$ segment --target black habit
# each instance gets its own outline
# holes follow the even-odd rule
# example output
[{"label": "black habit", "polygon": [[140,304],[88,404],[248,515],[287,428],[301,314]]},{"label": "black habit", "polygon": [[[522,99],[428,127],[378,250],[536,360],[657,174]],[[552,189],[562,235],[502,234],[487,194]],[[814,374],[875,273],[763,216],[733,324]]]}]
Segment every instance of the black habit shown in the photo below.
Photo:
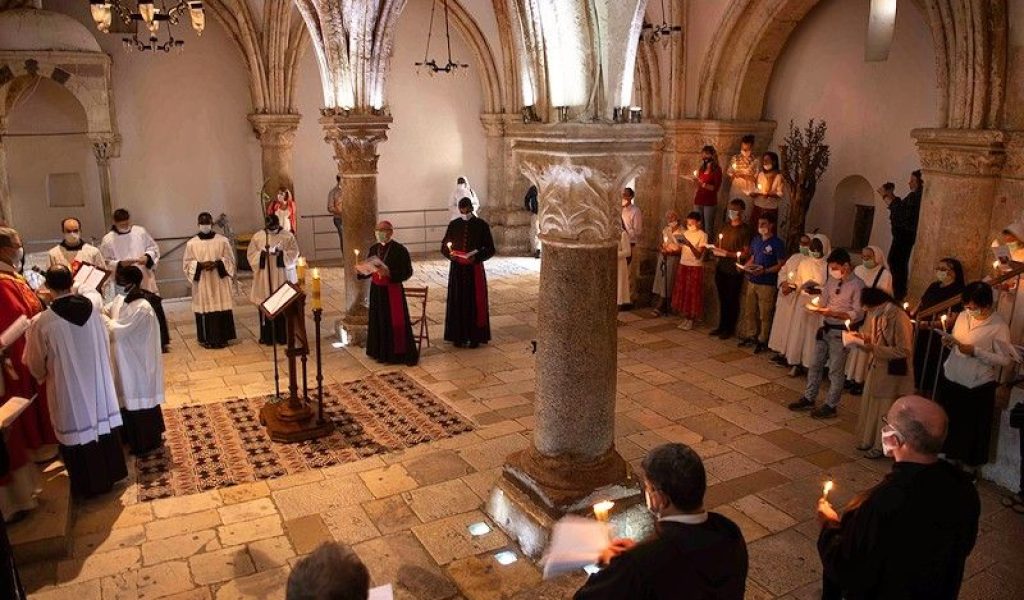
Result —
[{"label": "black habit", "polygon": [[[486,276],[483,263],[496,254],[489,224],[474,215],[469,221],[458,217],[450,222],[441,245],[442,254],[451,261],[450,266],[444,339],[458,345],[486,343],[490,341],[489,313]],[[475,255],[468,258],[458,255],[474,251]]]},{"label": "black habit", "polygon": [[740,530],[731,520],[717,513],[708,513],[708,520],[699,524],[687,524],[671,521],[659,521],[652,537],[613,559],[608,567],[590,577],[574,596],[574,600],[676,600],[683,598],[690,600],[743,600],[748,567],[748,556],[745,542]]},{"label": "black habit", "polygon": [[[0,598],[15,600],[25,600],[27,596],[20,579],[11,545],[7,533],[4,515],[0,512]],[[7,451],[6,442],[0,433],[0,478],[9,474],[9,457]]]},{"label": "black habit", "polygon": [[372,278],[369,300],[368,333],[366,351],[367,355],[381,363],[414,365],[418,362],[419,352],[413,336],[408,307],[402,283],[410,278],[413,272],[409,251],[401,244],[392,240],[385,244],[375,244],[369,248],[369,257],[379,257],[389,269],[389,276],[383,277],[377,274],[357,276],[361,279]]},{"label": "black habit", "polygon": [[[157,294],[139,287],[136,287],[129,291],[125,300],[126,304],[135,299],[143,298],[150,304],[154,311],[158,320],[161,340],[161,347],[166,349],[170,342],[169,330],[165,314],[162,305],[162,297]],[[121,277],[116,277],[117,281],[121,281]]]},{"label": "black habit", "polygon": [[838,527],[824,527],[817,542],[824,573],[824,598],[915,600],[955,600],[961,585],[965,562],[975,544],[980,508],[978,492],[967,478],[948,462],[940,461],[929,465],[905,462],[896,462],[891,472],[877,485],[853,501],[845,511]]}]

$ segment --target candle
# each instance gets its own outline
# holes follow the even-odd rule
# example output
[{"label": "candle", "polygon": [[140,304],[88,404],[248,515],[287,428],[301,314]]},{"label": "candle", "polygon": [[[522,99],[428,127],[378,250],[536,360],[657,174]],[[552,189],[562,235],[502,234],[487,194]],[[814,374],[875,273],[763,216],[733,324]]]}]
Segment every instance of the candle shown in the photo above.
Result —
[{"label": "candle", "polygon": [[794,271],[789,271],[788,274],[788,278],[791,282],[794,279],[795,275]]},{"label": "candle", "polygon": [[851,331],[851,320],[846,318],[845,325],[848,332]]},{"label": "candle", "polygon": [[313,310],[322,310],[321,293],[321,285],[320,272],[318,268],[312,268],[312,306]]},{"label": "candle", "polygon": [[999,264],[1000,264],[998,260],[995,260],[993,263],[993,268],[994,270],[998,270],[999,268]]},{"label": "candle", "polygon": [[695,170],[693,172],[693,177],[696,178],[698,177],[698,172],[699,171]]},{"label": "candle", "polygon": [[947,329],[946,328],[947,315],[943,314],[940,318],[943,330]]},{"label": "candle", "polygon": [[596,519],[601,522],[607,522],[608,518],[609,512],[614,505],[614,502],[610,501],[604,501],[598,503],[593,506],[593,511]]},{"label": "candle", "polygon": [[820,302],[820,295],[819,297],[815,297],[812,299],[812,303],[816,308],[819,306]]},{"label": "candle", "polygon": [[909,302],[904,302],[903,305],[903,309],[908,312],[910,304]]},{"label": "candle", "polygon": [[451,241],[447,242],[447,247],[450,253],[452,250],[453,245]]},{"label": "candle", "polygon": [[663,236],[663,243],[667,245],[668,243],[668,236],[666,235],[667,236]]},{"label": "candle", "polygon": [[359,260],[359,250],[357,249],[354,250],[355,258],[356,262],[360,261]]},{"label": "candle", "polygon": [[307,261],[304,257],[300,257],[297,262],[297,276],[300,287],[304,287],[305,283],[305,278],[307,265]]},{"label": "candle", "polygon": [[724,235],[725,234],[719,233],[718,237],[719,245],[721,245]]},{"label": "candle", "polygon": [[823,490],[823,499],[827,500],[829,492],[833,489],[834,485],[833,481],[830,479],[824,483]]}]

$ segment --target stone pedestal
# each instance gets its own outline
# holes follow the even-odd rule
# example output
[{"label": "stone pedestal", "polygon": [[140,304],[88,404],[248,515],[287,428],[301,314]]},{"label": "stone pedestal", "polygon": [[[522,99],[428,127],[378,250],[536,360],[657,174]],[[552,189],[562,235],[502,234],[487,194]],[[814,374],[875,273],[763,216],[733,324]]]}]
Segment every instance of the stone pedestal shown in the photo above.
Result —
[{"label": "stone pedestal", "polygon": [[368,302],[369,280],[359,280],[355,277],[356,249],[360,251],[360,257],[365,258],[367,249],[375,242],[374,229],[377,218],[377,145],[387,139],[387,130],[392,120],[390,116],[366,115],[326,115],[319,120],[325,131],[325,141],[333,147],[341,181],[342,196],[340,217],[343,223],[343,237],[346,247],[343,257],[345,280],[345,309],[339,324],[339,333],[350,345],[365,346],[368,317]]},{"label": "stone pedestal", "polygon": [[113,211],[110,160],[119,157],[120,145],[120,137],[92,137],[91,141],[99,172],[101,199],[101,204],[105,226],[108,230],[113,225],[112,216]]},{"label": "stone pedestal", "polygon": [[924,185],[918,232],[910,272],[909,297],[918,297],[933,280],[934,266],[939,259],[949,256],[958,258],[963,264],[967,280],[971,281],[986,274],[985,268],[991,261],[989,246],[993,236],[990,223],[1000,174],[1005,160],[1004,132],[996,130],[915,129],[910,133],[916,140],[921,160]]},{"label": "stone pedestal", "polygon": [[300,120],[300,114],[252,114],[248,117],[261,146],[261,162],[264,181],[262,188],[272,199],[280,187],[286,187],[294,192],[292,172],[292,154],[295,133]]},{"label": "stone pedestal", "polygon": [[627,464],[614,448],[614,417],[616,377],[617,318],[616,296],[617,248],[621,232],[620,191],[631,179],[649,177],[656,167],[661,130],[655,125],[565,125],[537,127],[531,139],[518,139],[513,149],[524,173],[539,188],[540,234],[543,255],[538,303],[538,347],[535,415],[537,420],[531,447],[508,457],[503,474],[487,508],[494,519],[530,553],[539,552],[545,546],[549,523],[567,513],[588,511],[594,502],[613,498],[625,505],[637,503],[639,490]]}]

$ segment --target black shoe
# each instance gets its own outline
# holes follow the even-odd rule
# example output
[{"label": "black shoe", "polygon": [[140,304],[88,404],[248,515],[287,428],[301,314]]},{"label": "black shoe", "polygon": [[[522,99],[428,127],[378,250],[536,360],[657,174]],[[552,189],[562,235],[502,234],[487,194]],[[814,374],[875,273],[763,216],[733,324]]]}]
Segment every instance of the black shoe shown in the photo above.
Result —
[{"label": "black shoe", "polygon": [[836,408],[823,403],[823,405],[810,412],[810,417],[817,419],[828,419],[838,417]]},{"label": "black shoe", "polygon": [[806,375],[807,370],[804,366],[800,365],[793,365],[790,370],[789,375],[791,377],[798,377]]},{"label": "black shoe", "polygon": [[787,409],[794,411],[803,411],[812,409],[814,406],[814,402],[803,397],[802,397],[797,401],[789,404]]},{"label": "black shoe", "polygon": [[536,250],[533,255],[535,259],[540,259],[541,255],[540,250]]},{"label": "black shoe", "polygon": [[756,354],[760,354],[764,352],[768,351],[768,349],[767,344],[763,343],[757,343],[757,344],[754,349],[753,353]]},{"label": "black shoe", "polygon": [[788,362],[786,358],[781,354],[777,354],[769,360],[778,366],[789,367]]},{"label": "black shoe", "polygon": [[745,338],[738,343],[738,347],[743,348],[751,347],[756,345],[756,341],[751,338]]},{"label": "black shoe", "polygon": [[856,383],[849,387],[848,390],[849,394],[853,396],[861,396],[863,392],[863,384]]},{"label": "black shoe", "polygon": [[721,329],[719,328],[715,328],[708,332],[709,337],[710,336],[719,336],[723,333]]},{"label": "black shoe", "polygon": [[475,349],[479,347],[480,343],[476,341],[472,341],[466,346],[471,349]]},{"label": "black shoe", "polygon": [[718,336],[720,340],[727,340],[731,338],[734,334],[731,332],[722,332],[718,334]]}]

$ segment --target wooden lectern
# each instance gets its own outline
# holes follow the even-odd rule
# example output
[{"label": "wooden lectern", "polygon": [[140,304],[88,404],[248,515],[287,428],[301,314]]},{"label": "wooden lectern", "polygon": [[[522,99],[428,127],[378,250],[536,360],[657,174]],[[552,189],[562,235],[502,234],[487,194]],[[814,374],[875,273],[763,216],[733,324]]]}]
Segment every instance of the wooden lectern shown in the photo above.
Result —
[{"label": "wooden lectern", "polygon": [[[309,353],[305,323],[305,295],[299,287],[286,282],[261,305],[260,309],[268,318],[273,319],[282,314],[286,316],[287,340],[286,355],[288,362],[288,396],[286,400],[272,399],[265,404],[260,413],[260,420],[273,441],[290,443],[319,438],[330,433],[334,427],[332,422],[325,419],[311,406],[306,383],[306,358]],[[303,388],[301,396],[298,387],[298,361],[301,357]]]}]

